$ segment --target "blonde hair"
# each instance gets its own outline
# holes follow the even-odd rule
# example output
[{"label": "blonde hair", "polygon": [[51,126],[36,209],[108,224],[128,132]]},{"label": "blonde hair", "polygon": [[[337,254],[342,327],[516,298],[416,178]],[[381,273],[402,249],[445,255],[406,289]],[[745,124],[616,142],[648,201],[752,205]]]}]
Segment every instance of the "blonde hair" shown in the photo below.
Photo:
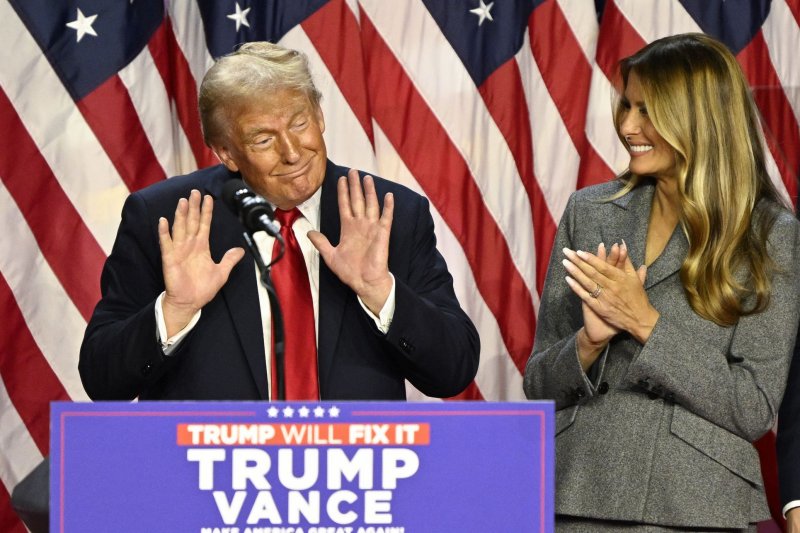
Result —
[{"label": "blonde hair", "polygon": [[[680,208],[679,219],[689,243],[689,250],[681,268],[680,276],[691,306],[697,314],[720,325],[734,325],[741,316],[763,311],[769,303],[773,263],[768,252],[767,237],[781,207],[785,207],[766,170],[763,136],[756,107],[746,80],[734,56],[723,44],[704,34],[682,34],[656,40],[619,64],[624,86],[633,71],[640,81],[643,99],[654,128],[675,151]],[[644,178],[628,171],[622,176],[627,182],[622,195],[634,188]],[[620,126],[624,109],[620,100],[614,114],[615,125],[621,141]]]},{"label": "blonde hair", "polygon": [[302,52],[285,48],[268,42],[252,42],[243,44],[235,51],[218,59],[205,75],[200,87],[199,96],[199,107],[202,129],[205,142],[210,145],[219,139],[224,132],[226,107],[251,98],[257,98],[259,94],[284,89],[298,90],[306,94],[313,106],[318,106],[322,95],[315,86],[309,69],[307,57]]}]

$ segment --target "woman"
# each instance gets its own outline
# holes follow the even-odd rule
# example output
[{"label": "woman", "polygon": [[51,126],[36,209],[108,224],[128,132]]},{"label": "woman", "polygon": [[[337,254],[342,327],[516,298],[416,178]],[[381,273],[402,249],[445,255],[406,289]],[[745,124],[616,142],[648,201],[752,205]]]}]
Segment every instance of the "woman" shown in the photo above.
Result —
[{"label": "woman", "polygon": [[783,391],[800,315],[800,224],[783,204],[768,175],[756,108],[738,63],[724,45],[705,35],[687,34],[659,39],[620,63],[624,90],[615,111],[615,126],[631,157],[629,169],[615,181],[578,191],[571,198],[561,221],[542,298],[534,351],[526,366],[524,386],[528,399],[555,399],[557,412],[556,519],[558,531],[755,531],[754,522],[768,518],[758,457],[752,443],[773,426]]}]

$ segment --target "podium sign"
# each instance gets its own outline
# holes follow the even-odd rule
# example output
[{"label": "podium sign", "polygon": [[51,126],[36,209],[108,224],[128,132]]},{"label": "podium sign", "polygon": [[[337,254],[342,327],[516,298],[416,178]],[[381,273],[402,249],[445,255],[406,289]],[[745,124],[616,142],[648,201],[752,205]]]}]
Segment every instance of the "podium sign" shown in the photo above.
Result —
[{"label": "podium sign", "polygon": [[401,402],[364,402],[282,403],[222,402],[60,403],[52,403],[50,522],[52,532],[116,531],[120,532],[269,533],[418,533],[512,531],[548,532],[553,530],[554,440],[553,405],[549,402],[502,403],[480,402],[409,403]]}]

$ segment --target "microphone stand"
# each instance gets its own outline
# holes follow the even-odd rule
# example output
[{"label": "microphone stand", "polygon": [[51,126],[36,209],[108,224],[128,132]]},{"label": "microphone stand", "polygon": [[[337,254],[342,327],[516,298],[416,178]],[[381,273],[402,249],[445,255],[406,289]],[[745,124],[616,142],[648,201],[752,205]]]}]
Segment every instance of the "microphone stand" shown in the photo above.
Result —
[{"label": "microphone stand", "polygon": [[264,263],[263,259],[248,230],[243,235],[248,248],[253,256],[260,274],[260,282],[267,292],[269,299],[273,324],[273,336],[275,368],[275,376],[273,376],[273,383],[277,390],[277,400],[282,401],[286,400],[285,385],[284,354],[285,350],[284,323],[279,301],[270,277],[270,270],[273,265],[282,258],[285,252],[285,243],[279,232],[275,237],[279,243],[279,252],[275,259],[268,264]]}]

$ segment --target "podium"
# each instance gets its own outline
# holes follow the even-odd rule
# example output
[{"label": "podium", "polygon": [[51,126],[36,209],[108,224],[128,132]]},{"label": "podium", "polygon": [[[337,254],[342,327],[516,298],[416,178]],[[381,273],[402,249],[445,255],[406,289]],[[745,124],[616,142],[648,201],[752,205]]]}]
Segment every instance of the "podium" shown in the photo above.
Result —
[{"label": "podium", "polygon": [[554,450],[554,408],[552,402],[454,402],[432,403],[380,402],[267,403],[257,402],[58,403],[51,404],[50,530],[56,532],[114,531],[118,532],[275,533],[398,533],[514,531],[549,532],[553,530]]}]

